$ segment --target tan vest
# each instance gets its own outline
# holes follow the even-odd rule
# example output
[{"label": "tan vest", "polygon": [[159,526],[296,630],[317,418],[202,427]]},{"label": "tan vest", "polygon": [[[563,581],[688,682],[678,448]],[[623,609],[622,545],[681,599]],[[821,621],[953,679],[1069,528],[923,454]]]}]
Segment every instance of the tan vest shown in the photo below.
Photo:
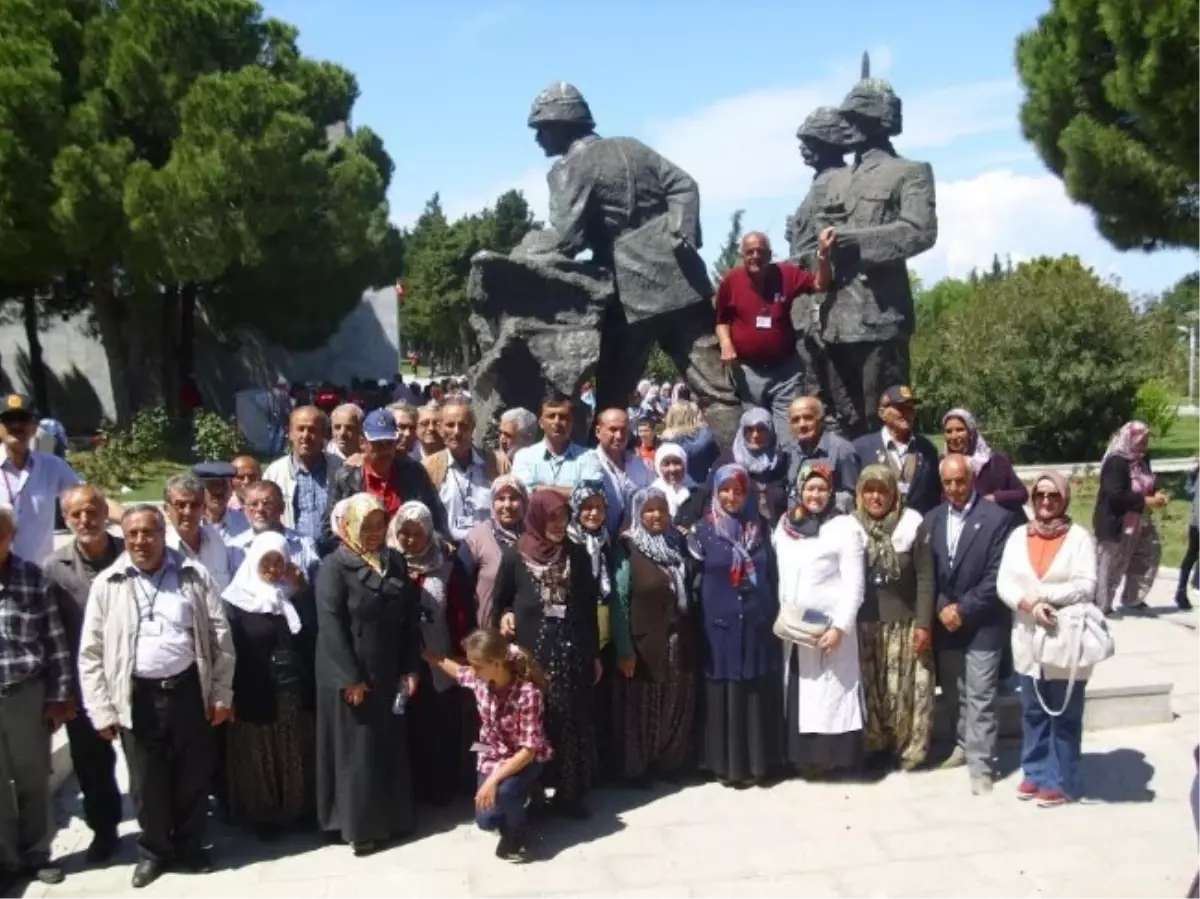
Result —
[{"label": "tan vest", "polygon": [[[444,449],[422,460],[422,464],[425,468],[435,490],[439,490],[444,482],[451,462],[451,457],[449,449]],[[501,475],[508,474],[511,470],[511,463],[506,454],[500,452],[483,450],[481,454],[484,460],[484,477],[489,484]]]}]

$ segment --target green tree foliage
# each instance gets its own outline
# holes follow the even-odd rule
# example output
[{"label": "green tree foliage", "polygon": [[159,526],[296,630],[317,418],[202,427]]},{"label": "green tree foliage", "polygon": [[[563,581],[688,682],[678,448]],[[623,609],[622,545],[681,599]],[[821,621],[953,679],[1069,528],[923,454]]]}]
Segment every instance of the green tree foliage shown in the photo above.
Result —
[{"label": "green tree foliage", "polygon": [[415,224],[405,236],[404,279],[406,296],[401,311],[401,327],[407,344],[432,353],[437,358],[456,358],[458,366],[464,369],[474,361],[474,344],[469,325],[470,307],[466,290],[472,256],[483,249],[508,254],[531,230],[539,227],[522,193],[512,189],[499,197],[494,206],[449,223],[442,208],[439,194],[434,194]]},{"label": "green tree foliage", "polygon": [[938,317],[937,327],[918,331],[913,346],[913,380],[927,410],[923,428],[937,427],[936,414],[954,406],[966,406],[978,416],[993,444],[1012,453],[1018,461],[1074,461],[1097,458],[1110,434],[1132,415],[1136,393],[1143,380],[1137,345],[1130,338],[1138,326],[1127,295],[1104,282],[1072,256],[1023,263],[1002,279],[978,281],[968,296]]},{"label": "green tree foliage", "polygon": [[731,216],[729,230],[712,270],[713,280],[719,282],[725,273],[740,263],[741,257],[741,242],[743,235],[743,222],[744,210],[739,209],[733,212]]},{"label": "green tree foliage", "polygon": [[[5,0],[0,3],[0,135],[0,268],[5,278],[51,303],[84,296],[108,358],[119,419],[153,398],[142,392],[151,356],[164,360],[158,394],[174,399],[167,373],[176,366],[177,381],[190,374],[191,326],[199,307],[220,325],[257,327],[272,341],[303,349],[319,343],[360,299],[363,288],[389,282],[398,272],[400,237],[387,223],[386,192],[393,168],[381,142],[369,129],[348,129],[358,85],[342,67],[301,57],[293,27],[265,17],[252,0]],[[83,287],[72,292],[50,288],[70,275]]]},{"label": "green tree foliage", "polygon": [[1052,0],[1050,11],[1039,18],[1037,26],[1017,39],[1017,68],[1027,94],[1020,113],[1022,128],[1048,166],[1063,179],[1068,195],[1093,209],[1099,231],[1118,249],[1196,246],[1200,232],[1199,196],[1200,142],[1196,125],[1200,112],[1200,4],[1195,0]]},{"label": "green tree foliage", "polygon": [[1148,301],[1138,314],[1137,340],[1144,379],[1157,383],[1175,394],[1187,395],[1188,357],[1189,345],[1187,336],[1180,328],[1196,327],[1197,321],[1197,276],[1193,274],[1185,277],[1161,295]]}]

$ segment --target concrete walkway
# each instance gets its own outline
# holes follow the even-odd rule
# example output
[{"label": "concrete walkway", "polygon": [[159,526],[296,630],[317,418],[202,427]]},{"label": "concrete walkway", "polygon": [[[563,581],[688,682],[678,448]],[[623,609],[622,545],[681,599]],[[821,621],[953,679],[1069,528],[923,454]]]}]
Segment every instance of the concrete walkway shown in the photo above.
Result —
[{"label": "concrete walkway", "polygon": [[[214,826],[215,852],[221,871],[205,876],[167,875],[148,889],[134,892],[129,885],[136,822],[126,821],[123,851],[114,867],[85,870],[81,858],[90,838],[74,795],[59,798],[64,826],[54,844],[69,873],[59,887],[30,886],[26,896],[252,896],[256,897],[437,896],[1183,896],[1197,866],[1197,843],[1188,803],[1198,726],[1196,617],[1191,613],[1115,622],[1118,651],[1105,680],[1146,671],[1175,684],[1172,700],[1178,718],[1169,724],[1100,730],[1084,736],[1085,802],[1047,811],[1015,800],[1017,747],[1008,743],[1001,754],[1005,776],[991,796],[972,797],[963,770],[893,774],[878,784],[809,784],[794,780],[763,790],[732,791],[713,784],[640,792],[613,790],[594,793],[592,820],[582,823],[549,822],[535,845],[541,860],[519,867],[493,858],[494,839],[471,826],[469,804],[423,816],[420,839],[367,859],[354,859],[346,846],[322,844],[316,837],[297,837],[266,846],[247,834]],[[1170,605],[1169,585],[1160,584],[1151,600],[1160,607]]]}]

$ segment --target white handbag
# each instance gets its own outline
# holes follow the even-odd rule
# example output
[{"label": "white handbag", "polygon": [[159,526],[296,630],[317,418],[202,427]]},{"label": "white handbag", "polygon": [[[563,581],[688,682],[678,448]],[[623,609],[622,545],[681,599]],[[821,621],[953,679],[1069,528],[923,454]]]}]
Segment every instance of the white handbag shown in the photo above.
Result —
[{"label": "white handbag", "polygon": [[774,634],[782,640],[815,649],[818,642],[833,624],[829,615],[819,610],[782,603],[773,627]]},{"label": "white handbag", "polygon": [[1051,630],[1037,624],[1032,641],[1033,657],[1039,665],[1068,670],[1068,684],[1062,707],[1055,712],[1047,707],[1037,687],[1037,678],[1033,682],[1036,696],[1044,711],[1052,717],[1061,717],[1069,704],[1079,668],[1092,667],[1110,658],[1115,653],[1115,645],[1103,612],[1090,601],[1057,608],[1055,625]]}]

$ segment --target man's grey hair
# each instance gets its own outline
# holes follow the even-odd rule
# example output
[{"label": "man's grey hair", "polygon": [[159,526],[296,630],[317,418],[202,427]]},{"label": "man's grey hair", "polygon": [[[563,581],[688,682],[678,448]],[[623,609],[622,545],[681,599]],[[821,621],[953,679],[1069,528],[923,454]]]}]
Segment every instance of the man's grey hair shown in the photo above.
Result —
[{"label": "man's grey hair", "polygon": [[183,493],[204,495],[204,488],[202,483],[195,475],[188,473],[180,473],[169,478],[165,483],[163,496],[164,502],[168,502],[174,493]]},{"label": "man's grey hair", "polygon": [[165,516],[160,508],[149,503],[138,503],[124,508],[121,519],[122,529],[133,516],[146,513],[151,514],[154,518],[157,531],[165,535],[167,523]]},{"label": "man's grey hair", "polygon": [[330,417],[335,418],[343,413],[349,413],[360,425],[364,420],[364,412],[357,404],[351,403],[343,403],[335,408]]},{"label": "man's grey hair", "polygon": [[947,453],[939,463],[939,475],[944,475],[947,464],[953,461],[964,466],[968,475],[973,478],[974,473],[971,467],[969,458],[966,455],[958,453]]},{"label": "man's grey hair", "polygon": [[244,492],[247,494],[257,491],[268,491],[272,492],[277,500],[281,503],[283,502],[283,493],[281,488],[276,482],[264,479],[255,482],[246,486]]},{"label": "man's grey hair", "polygon": [[15,509],[11,504],[5,503],[0,505],[0,533],[15,533],[17,525]]},{"label": "man's grey hair", "polygon": [[827,414],[827,408],[824,402],[818,397],[807,395],[803,395],[794,398],[789,405],[795,405],[802,401],[808,401],[816,403],[819,417],[823,422]]},{"label": "man's grey hair", "polygon": [[385,407],[395,416],[404,415],[413,418],[417,418],[417,408],[410,403],[404,402],[395,402]]},{"label": "man's grey hair", "polygon": [[441,411],[445,411],[451,408],[457,408],[466,409],[472,423],[475,423],[475,415],[473,407],[470,401],[460,397],[450,397],[441,404]]},{"label": "man's grey hair", "polygon": [[515,423],[519,434],[532,442],[537,432],[538,423],[537,416],[529,410],[522,407],[517,407],[505,411],[501,416],[501,425],[511,422]]},{"label": "man's grey hair", "polygon": [[60,501],[65,511],[69,502],[82,495],[88,496],[89,501],[95,501],[103,508],[107,508],[107,499],[104,493],[95,485],[84,483],[80,483],[67,488],[60,496]]}]

